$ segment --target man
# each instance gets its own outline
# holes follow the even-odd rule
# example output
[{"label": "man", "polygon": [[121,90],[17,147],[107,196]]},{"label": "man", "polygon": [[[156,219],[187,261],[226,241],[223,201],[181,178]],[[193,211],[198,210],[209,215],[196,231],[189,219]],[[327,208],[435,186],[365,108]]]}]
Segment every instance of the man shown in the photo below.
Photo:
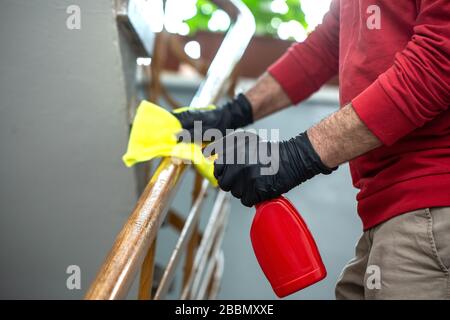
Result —
[{"label": "man", "polygon": [[[278,196],[318,174],[329,174],[338,166],[349,161],[354,186],[359,189],[358,199],[358,212],[363,222],[364,232],[356,247],[356,255],[345,268],[336,286],[336,298],[344,299],[450,299],[450,293],[450,87],[450,0],[334,0],[323,22],[303,43],[295,44],[278,61],[274,63],[249,91],[216,110],[186,112],[177,115],[186,129],[192,130],[194,120],[202,121],[203,129],[216,128],[222,131],[243,127],[263,117],[303,100],[337,73],[340,79],[340,97],[342,108],[318,124],[288,141],[279,142],[280,164],[279,171],[272,175],[260,175],[257,169],[263,164],[215,164],[215,174],[222,189],[230,192],[248,206]],[[369,268],[378,270],[381,283],[368,286]],[[261,142],[271,146],[272,142]]]}]

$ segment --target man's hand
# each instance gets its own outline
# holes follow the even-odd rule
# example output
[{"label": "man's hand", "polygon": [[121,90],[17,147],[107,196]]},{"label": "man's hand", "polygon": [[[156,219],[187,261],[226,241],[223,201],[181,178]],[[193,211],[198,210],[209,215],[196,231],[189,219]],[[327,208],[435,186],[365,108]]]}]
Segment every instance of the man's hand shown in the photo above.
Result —
[{"label": "man's hand", "polygon": [[275,198],[318,174],[330,174],[333,170],[324,165],[312,146],[306,133],[301,134],[287,141],[277,142],[262,141],[256,134],[249,132],[237,131],[214,143],[214,149],[219,156],[214,165],[214,174],[218,181],[219,186],[225,191],[231,191],[232,195],[240,199],[243,205],[250,207],[262,201]]},{"label": "man's hand", "polygon": [[[243,127],[253,123],[252,106],[244,94],[239,94],[236,98],[224,105],[213,109],[191,109],[181,112],[173,112],[173,114],[181,122],[183,129],[188,130],[192,137],[202,137],[206,130],[211,129],[218,129],[224,136],[226,133],[226,129],[235,129]],[[201,122],[201,132],[193,132],[198,129],[195,126],[195,122]]]},{"label": "man's hand", "polygon": [[252,123],[257,120],[291,105],[289,98],[275,79],[269,74],[265,72],[257,81],[257,83],[244,94],[240,94],[234,99],[223,106],[217,108],[212,110],[199,109],[173,113],[180,121],[183,128],[189,131],[192,137],[194,134],[194,121],[201,121],[202,125],[202,130],[195,135],[203,138],[203,133],[209,129],[218,129],[224,136],[226,133],[226,129],[235,129],[244,127]]}]

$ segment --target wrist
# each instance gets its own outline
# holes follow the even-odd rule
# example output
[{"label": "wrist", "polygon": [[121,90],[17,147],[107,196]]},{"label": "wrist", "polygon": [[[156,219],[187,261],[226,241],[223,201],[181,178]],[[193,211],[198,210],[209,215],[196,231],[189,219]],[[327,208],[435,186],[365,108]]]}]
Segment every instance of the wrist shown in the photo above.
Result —
[{"label": "wrist", "polygon": [[320,173],[325,174],[329,174],[336,170],[337,170],[338,166],[328,165],[328,163],[325,163],[320,155],[317,151],[312,142],[310,136],[307,131],[306,131],[298,136],[305,141],[304,142],[307,152],[311,159],[311,161],[315,164],[317,172]]},{"label": "wrist", "polygon": [[253,123],[253,115],[252,106],[250,102],[246,96],[241,93],[236,96],[233,100],[227,103],[224,107],[228,115],[229,123],[227,129],[236,129],[241,128]]},{"label": "wrist", "polygon": [[324,143],[322,143],[323,139],[319,131],[316,127],[311,127],[307,132],[308,137],[312,148],[316,153],[320,159],[321,161],[326,167],[331,168],[336,167],[340,163],[336,163],[330,156],[328,151],[327,153],[327,145]]},{"label": "wrist", "polygon": [[327,175],[332,173],[337,168],[331,168],[324,164],[312,144],[308,136],[307,132],[304,132],[286,142],[286,147],[289,153],[289,159],[294,169],[293,177],[296,181],[299,184],[319,174],[323,174]]},{"label": "wrist", "polygon": [[289,98],[277,80],[270,75],[270,73],[266,72],[258,79],[256,84],[245,93],[246,96],[251,103],[253,112],[253,118],[255,121],[287,107],[292,104]]}]

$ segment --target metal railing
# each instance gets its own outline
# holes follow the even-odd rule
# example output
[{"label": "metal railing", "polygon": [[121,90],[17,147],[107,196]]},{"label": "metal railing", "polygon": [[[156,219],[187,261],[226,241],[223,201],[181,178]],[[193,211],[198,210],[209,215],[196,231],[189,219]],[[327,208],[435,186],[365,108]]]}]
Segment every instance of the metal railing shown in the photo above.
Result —
[{"label": "metal railing", "polygon": [[[177,185],[187,166],[177,159],[164,158],[139,199],[135,208],[120,232],[111,250],[86,295],[85,299],[121,299],[125,298],[140,268],[141,272],[139,283],[139,299],[151,299],[157,234],[162,223],[166,218],[171,200],[175,193]],[[173,280],[182,255],[185,254],[184,278],[180,296],[181,299],[197,299],[214,298],[218,291],[223,269],[224,258],[221,249],[228,213],[228,195],[222,191],[218,191],[214,205],[204,232],[200,234],[198,226],[202,203],[208,191],[209,183],[197,175],[193,195],[193,204],[185,221],[176,222],[181,230],[180,235],[154,295],[153,299],[164,299]],[[242,56],[255,30],[254,19],[247,7],[239,0],[215,0],[214,2],[231,16],[234,21],[223,42],[190,106],[201,107],[216,102],[235,66]]]}]

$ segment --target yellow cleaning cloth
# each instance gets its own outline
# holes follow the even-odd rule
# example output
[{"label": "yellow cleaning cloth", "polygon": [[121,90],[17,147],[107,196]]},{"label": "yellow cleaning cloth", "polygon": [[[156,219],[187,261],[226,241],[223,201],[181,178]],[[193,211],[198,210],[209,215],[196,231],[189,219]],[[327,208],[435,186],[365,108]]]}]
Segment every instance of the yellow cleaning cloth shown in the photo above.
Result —
[{"label": "yellow cleaning cloth", "polygon": [[127,151],[123,158],[124,163],[129,167],[139,162],[147,161],[157,157],[174,157],[191,161],[202,176],[209,180],[215,186],[217,186],[217,182],[213,174],[214,165],[212,160],[205,158],[199,145],[192,143],[177,143],[177,139],[176,134],[182,130],[182,126],[178,119],[166,110],[154,104],[147,101],[142,101],[138,108],[132,127]]}]

